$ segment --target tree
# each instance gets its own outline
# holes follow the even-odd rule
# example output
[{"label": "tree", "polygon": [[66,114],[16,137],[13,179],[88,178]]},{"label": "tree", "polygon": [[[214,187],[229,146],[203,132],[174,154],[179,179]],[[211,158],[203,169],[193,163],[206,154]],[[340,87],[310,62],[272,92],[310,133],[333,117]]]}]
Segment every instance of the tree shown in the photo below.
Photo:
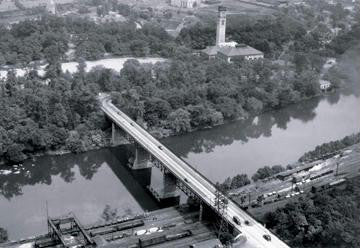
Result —
[{"label": "tree", "polygon": [[83,152],[85,148],[84,145],[84,144],[80,138],[80,136],[78,132],[76,131],[71,131],[69,136],[66,141],[66,148],[70,150],[71,152],[78,153]]},{"label": "tree", "polygon": [[283,166],[279,165],[275,165],[271,167],[273,174],[276,174],[284,171],[285,169]]},{"label": "tree", "polygon": [[180,108],[170,113],[168,119],[168,124],[169,128],[170,128],[177,133],[187,132],[191,130],[191,128],[190,121],[191,121],[190,117],[190,113],[186,110]]},{"label": "tree", "polygon": [[307,68],[308,61],[305,54],[301,53],[295,53],[294,58],[294,63],[296,67],[296,71],[299,73],[300,73],[305,70],[306,66]]},{"label": "tree", "polygon": [[58,78],[61,73],[62,73],[61,65],[58,61],[54,61],[56,62],[50,63],[46,66],[45,73],[46,71],[45,77],[49,79],[53,79]]},{"label": "tree", "polygon": [[261,112],[263,108],[263,104],[262,101],[254,97],[251,97],[247,99],[245,107],[249,112],[254,113],[259,113]]},{"label": "tree", "polygon": [[151,71],[146,69],[140,64],[138,60],[130,59],[125,62],[120,75],[123,80],[126,80],[132,84],[136,86],[142,86],[146,84],[151,76]]},{"label": "tree", "polygon": [[360,229],[359,223],[360,217],[356,214],[359,210],[359,206],[356,201],[360,195],[360,188],[358,182],[358,177],[346,181],[346,188],[334,188],[327,191],[316,192],[312,191],[312,197],[308,196],[298,198],[298,199],[288,203],[285,207],[278,209],[265,215],[265,222],[267,227],[271,229],[284,240],[288,240],[290,246],[302,248],[303,247],[357,247],[360,243],[360,239],[357,233]]},{"label": "tree", "polygon": [[15,93],[17,89],[16,87],[18,83],[18,78],[17,80],[16,72],[13,70],[9,70],[7,74],[7,79],[5,83],[5,93],[10,96],[14,96]]},{"label": "tree", "polygon": [[58,126],[58,127],[62,127],[67,126],[68,123],[68,119],[67,114],[65,109],[61,103],[56,103],[54,109],[54,111],[50,118],[51,118],[52,123]]},{"label": "tree", "polygon": [[272,176],[275,174],[279,173],[285,170],[285,168],[280,165],[276,165],[271,167],[267,166],[263,167],[264,168],[259,168],[256,173],[252,176],[252,178],[255,182],[260,179],[264,179]]},{"label": "tree", "polygon": [[236,175],[232,180],[231,183],[231,188],[234,189],[242,187],[251,183],[251,182],[246,174],[240,174]]},{"label": "tree", "polygon": [[142,40],[135,40],[130,43],[130,49],[135,56],[140,57],[144,57],[148,55],[149,53],[149,47],[148,47],[146,42]]},{"label": "tree", "polygon": [[233,119],[237,117],[238,115],[238,105],[236,101],[236,100],[230,98],[225,96],[224,96],[216,99],[216,109],[222,113],[223,117],[230,119]]},{"label": "tree", "polygon": [[171,110],[171,107],[169,103],[165,100],[155,98],[151,98],[146,100],[144,104],[145,106],[144,120],[153,126],[158,123],[160,119],[166,119]]},{"label": "tree", "polygon": [[7,159],[12,162],[17,163],[24,161],[27,157],[24,153],[24,151],[25,147],[21,144],[12,144],[8,146],[6,156]]}]

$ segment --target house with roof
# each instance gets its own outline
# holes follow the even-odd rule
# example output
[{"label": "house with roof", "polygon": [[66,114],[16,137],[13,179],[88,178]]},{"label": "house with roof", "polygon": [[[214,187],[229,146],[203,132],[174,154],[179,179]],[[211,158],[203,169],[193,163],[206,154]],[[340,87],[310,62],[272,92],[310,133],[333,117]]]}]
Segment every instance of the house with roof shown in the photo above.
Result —
[{"label": "house with roof", "polygon": [[171,0],[170,3],[170,5],[177,7],[184,8],[194,8],[199,6],[201,2],[201,0]]},{"label": "house with roof", "polygon": [[321,80],[323,79],[319,80],[319,86],[321,90],[325,91],[331,87],[331,82],[327,80]]},{"label": "house with roof", "polygon": [[253,60],[262,59],[265,55],[260,51],[254,48],[244,44],[239,44],[234,47],[228,46],[220,47],[217,52],[217,56],[220,58],[225,60],[230,63],[234,60],[233,59],[239,58],[243,58],[246,60]]},{"label": "house with roof", "polygon": [[225,38],[226,34],[226,7],[220,6],[218,10],[218,18],[216,36],[216,42],[215,46],[209,46],[202,50],[201,53],[202,54],[210,59],[217,58],[223,59],[229,63],[233,62],[234,59],[238,58],[242,58],[246,60],[255,60],[264,58],[264,53],[252,47],[245,44],[239,44],[234,41],[227,42]]}]

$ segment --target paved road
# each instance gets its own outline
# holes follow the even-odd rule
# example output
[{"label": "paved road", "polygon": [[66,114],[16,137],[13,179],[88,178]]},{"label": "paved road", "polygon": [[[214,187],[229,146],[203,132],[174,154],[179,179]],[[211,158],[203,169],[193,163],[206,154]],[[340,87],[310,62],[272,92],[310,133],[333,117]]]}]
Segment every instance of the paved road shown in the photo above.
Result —
[{"label": "paved road", "polygon": [[[99,98],[102,109],[108,117],[129,134],[150,153],[165,165],[167,169],[173,173],[176,177],[191,188],[204,202],[210,206],[214,206],[216,189],[213,184],[168,149],[156,139],[140,126],[112,104],[109,96],[104,94],[100,94]],[[226,217],[229,223],[230,223],[247,237],[246,247],[282,248],[289,247],[250,216],[233,202],[229,200]],[[238,217],[243,224],[247,219],[252,225],[237,225],[233,220],[234,216]],[[271,241],[264,240],[263,235],[267,234],[271,236]],[[186,177],[187,182],[183,181]]]}]

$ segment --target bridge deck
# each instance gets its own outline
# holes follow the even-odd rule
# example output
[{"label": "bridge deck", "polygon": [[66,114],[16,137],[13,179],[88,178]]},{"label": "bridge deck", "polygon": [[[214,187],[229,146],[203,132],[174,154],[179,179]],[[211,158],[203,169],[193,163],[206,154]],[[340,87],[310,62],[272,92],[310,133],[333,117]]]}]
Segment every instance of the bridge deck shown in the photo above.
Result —
[{"label": "bridge deck", "polygon": [[[191,189],[205,203],[214,208],[216,190],[213,184],[192,167],[173,153],[162,144],[139,125],[112,104],[109,96],[107,95],[101,94],[99,98],[101,104],[101,108],[110,119],[129,134],[151,154],[155,157],[172,173],[181,181]],[[247,243],[246,247],[258,247],[277,248],[288,247],[284,242],[279,239],[268,230],[249,215],[233,202],[229,198],[229,202],[225,217],[229,223],[235,227],[240,232],[241,232],[247,236]],[[252,225],[237,225],[233,220],[234,215],[235,216],[240,219],[243,224],[247,219]],[[271,236],[271,241],[264,240],[263,235],[267,234]]]}]

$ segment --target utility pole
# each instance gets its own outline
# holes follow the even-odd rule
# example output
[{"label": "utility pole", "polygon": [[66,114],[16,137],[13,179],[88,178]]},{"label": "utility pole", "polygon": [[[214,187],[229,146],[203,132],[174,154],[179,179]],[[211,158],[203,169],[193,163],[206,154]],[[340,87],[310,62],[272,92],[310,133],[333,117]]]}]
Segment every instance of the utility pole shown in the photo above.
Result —
[{"label": "utility pole", "polygon": [[338,172],[339,162],[336,162],[336,172],[335,176],[337,177],[338,176]]},{"label": "utility pole", "polygon": [[202,222],[203,209],[203,205],[201,201],[200,203],[199,216],[199,222]]},{"label": "utility pole", "polygon": [[218,189],[217,189],[215,193],[215,201],[214,205],[217,211],[220,216],[219,230],[218,233],[218,239],[221,240],[221,238],[227,237],[225,235],[229,233],[229,229],[227,220],[226,219],[227,213],[228,201],[225,195]]}]

